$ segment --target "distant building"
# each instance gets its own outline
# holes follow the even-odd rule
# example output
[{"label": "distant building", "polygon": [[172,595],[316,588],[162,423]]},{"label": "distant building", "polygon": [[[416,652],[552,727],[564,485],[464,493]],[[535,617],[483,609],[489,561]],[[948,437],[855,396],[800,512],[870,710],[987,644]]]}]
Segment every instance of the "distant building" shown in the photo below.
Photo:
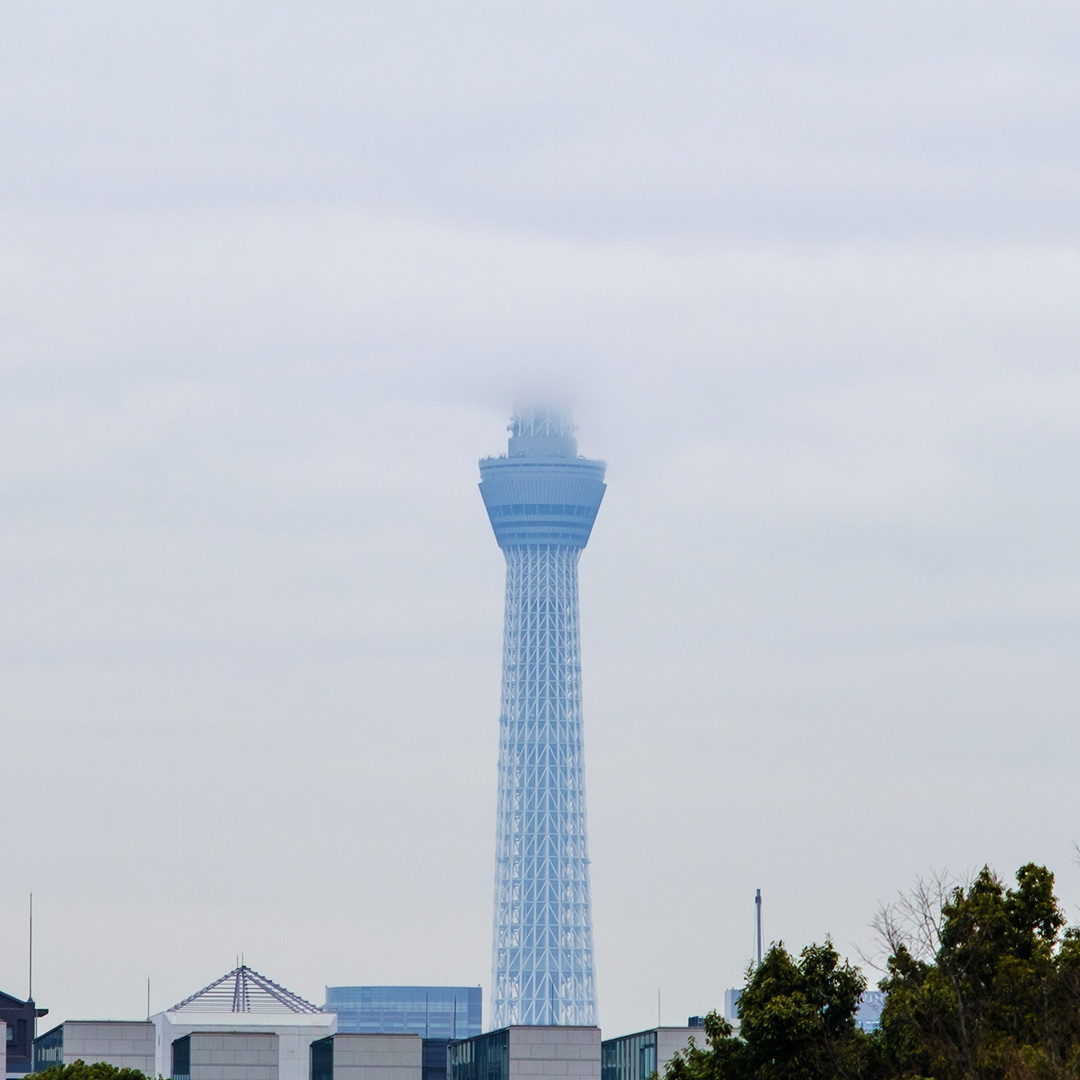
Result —
[{"label": "distant building", "polygon": [[56,1026],[35,1039],[33,1045],[34,1073],[56,1066],[67,1065],[79,1060],[89,1063],[103,1062],[121,1068],[131,1068],[150,1076],[155,1075],[155,1028],[151,1021],[69,1021]]},{"label": "distant building", "polygon": [[482,1032],[482,991],[480,987],[414,986],[339,986],[326,988],[325,1011],[337,1013],[337,1032],[344,1034],[413,1034],[422,1037],[422,1070],[420,1080],[447,1080],[447,1048],[451,1040],[474,1037]]},{"label": "distant building", "polygon": [[[855,1024],[858,1029],[868,1033],[875,1031],[880,1025],[880,1015],[884,1005],[886,996],[884,992],[867,990],[861,995],[855,1016]],[[742,988],[733,988],[725,991],[724,998],[724,1014],[726,1019],[737,1027],[739,1022],[738,1002],[742,992]]]},{"label": "distant building", "polygon": [[742,993],[742,988],[730,988],[724,991],[724,1017],[731,1023],[737,1026],[739,1021],[738,1005],[738,1001]]},{"label": "distant building", "polygon": [[0,991],[0,1022],[5,1025],[4,1039],[5,1071],[0,1076],[18,1075],[30,1072],[32,1068],[33,1050],[37,1019],[48,1014],[48,1009],[38,1008],[32,999],[24,1001]]},{"label": "distant building", "polygon": [[[311,1080],[421,1080],[423,1053],[422,1040],[418,1035],[402,1034],[352,1034],[338,1033],[311,1044]],[[446,1071],[446,1050],[443,1044],[441,1069],[444,1075]]]},{"label": "distant building", "polygon": [[176,1005],[152,1018],[156,1029],[154,1075],[185,1080],[309,1080],[311,1067],[311,1044],[336,1032],[336,1018],[243,964]]},{"label": "distant building", "polygon": [[855,1019],[856,1025],[860,1030],[869,1033],[877,1030],[880,1025],[880,1016],[886,1000],[886,994],[881,991],[865,991],[861,997]]},{"label": "distant building", "polygon": [[[601,1080],[647,1080],[657,1074],[661,1075],[676,1053],[688,1047],[690,1037],[695,1035],[698,1041],[703,1041],[701,1024],[691,1024],[686,1027],[659,1027],[628,1035],[601,1041]],[[694,1016],[694,1022],[701,1019]]]},{"label": "distant building", "polygon": [[596,1027],[566,1026],[511,1026],[451,1044],[449,1048],[448,1080],[550,1080],[553,1076],[570,1080],[600,1080],[600,1030]]},{"label": "distant building", "polygon": [[482,989],[478,986],[336,986],[326,988],[325,1011],[337,1013],[337,1031],[343,1033],[395,1034],[415,1034],[427,1039],[447,1040],[469,1038],[482,1032]]}]

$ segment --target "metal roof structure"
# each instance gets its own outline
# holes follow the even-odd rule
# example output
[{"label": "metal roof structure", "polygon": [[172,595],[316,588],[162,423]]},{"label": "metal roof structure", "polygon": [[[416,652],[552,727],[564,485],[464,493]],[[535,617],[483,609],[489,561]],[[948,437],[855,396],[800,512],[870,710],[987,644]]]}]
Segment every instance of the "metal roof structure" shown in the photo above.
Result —
[{"label": "metal roof structure", "polygon": [[272,981],[248,966],[242,964],[171,1008],[171,1012],[186,1010],[197,1012],[224,1013],[255,1013],[276,1014],[321,1013],[321,1009]]}]

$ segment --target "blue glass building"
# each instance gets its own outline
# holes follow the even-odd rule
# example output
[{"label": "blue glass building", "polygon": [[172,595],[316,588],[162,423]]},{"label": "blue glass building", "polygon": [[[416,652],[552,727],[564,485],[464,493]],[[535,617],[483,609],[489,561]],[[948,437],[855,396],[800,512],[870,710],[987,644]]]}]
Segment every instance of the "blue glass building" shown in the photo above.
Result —
[{"label": "blue glass building", "polygon": [[347,1033],[416,1034],[425,1039],[463,1039],[479,1034],[482,1029],[482,991],[480,987],[412,986],[339,986],[326,988],[325,1011],[338,1014],[338,1032]]},{"label": "blue glass building", "polygon": [[605,490],[603,463],[578,457],[573,425],[566,414],[550,407],[519,410],[512,420],[507,455],[480,460],[480,491],[507,568],[500,729],[493,958],[493,1025],[593,1025],[596,1021],[595,989],[585,803],[578,614],[578,559],[586,545]]}]

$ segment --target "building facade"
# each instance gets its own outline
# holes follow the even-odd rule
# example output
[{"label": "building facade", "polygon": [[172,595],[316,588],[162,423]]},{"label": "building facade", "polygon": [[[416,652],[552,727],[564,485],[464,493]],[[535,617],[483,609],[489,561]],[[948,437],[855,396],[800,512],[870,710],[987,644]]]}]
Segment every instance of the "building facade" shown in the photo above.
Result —
[{"label": "building facade", "polygon": [[37,1020],[48,1014],[48,1009],[39,1008],[32,999],[25,1000],[0,992],[0,1020],[5,1026],[4,1038],[5,1070],[0,1076],[29,1073],[33,1066],[33,1044],[36,1034]]},{"label": "building facade", "polygon": [[[243,964],[171,1008],[151,1018],[155,1027],[155,1060],[152,1075],[189,1080],[253,1080],[269,1080],[310,1080],[311,1044],[336,1032],[336,1016],[326,1012]],[[243,1073],[223,1073],[237,1054],[242,1054]],[[272,1070],[268,1055],[273,1055]]]},{"label": "building facade", "polygon": [[210,1032],[193,1032],[175,1039],[171,1045],[171,1080],[276,1080],[282,1080],[278,1034],[271,1032],[251,1032],[214,1031]]},{"label": "building facade", "polygon": [[572,1080],[600,1080],[600,1033],[598,1028],[590,1026],[512,1026],[500,1030],[489,1032],[469,1040],[452,1043],[449,1049],[448,1080],[550,1080],[553,1076]]},{"label": "building facade", "polygon": [[605,489],[603,463],[578,457],[573,425],[565,413],[551,408],[519,409],[512,421],[507,455],[480,461],[480,491],[497,541],[506,559],[505,619],[501,697],[494,918],[492,1026],[531,1025],[593,1025],[597,1022],[585,802],[578,611],[578,560],[589,539]]},{"label": "building facade", "polygon": [[39,1072],[55,1066],[69,1065],[78,1060],[88,1063],[105,1063],[120,1068],[130,1068],[151,1076],[155,1076],[155,1028],[151,1021],[69,1021],[56,1026],[34,1040],[34,1071]]},{"label": "building facade", "polygon": [[324,1011],[335,1013],[338,1017],[337,1030],[343,1033],[390,1034],[414,1034],[426,1039],[447,1040],[472,1037],[482,1031],[482,991],[481,987],[415,986],[338,986],[326,988]]},{"label": "building facade", "polygon": [[[311,1043],[311,1080],[422,1080],[423,1041],[418,1034],[339,1034]],[[442,1074],[446,1074],[446,1045],[442,1044]]]},{"label": "building facade", "polygon": [[695,1037],[698,1043],[704,1045],[704,1035],[699,1017],[695,1017],[688,1027],[660,1027],[603,1041],[601,1045],[601,1080],[647,1080],[658,1075],[662,1076],[667,1066],[677,1053],[687,1048],[691,1037]]}]

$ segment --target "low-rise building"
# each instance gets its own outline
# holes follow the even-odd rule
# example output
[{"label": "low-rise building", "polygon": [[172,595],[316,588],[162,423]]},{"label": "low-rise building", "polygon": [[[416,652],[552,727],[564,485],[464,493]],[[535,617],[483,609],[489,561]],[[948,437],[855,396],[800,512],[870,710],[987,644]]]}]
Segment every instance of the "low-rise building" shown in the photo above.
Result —
[{"label": "low-rise building", "polygon": [[0,1020],[5,1026],[3,1045],[5,1057],[5,1068],[0,1077],[30,1073],[33,1066],[33,1043],[36,1033],[36,1020],[48,1014],[48,1009],[38,1008],[32,998],[25,1000],[0,992]]},{"label": "low-rise building", "polygon": [[448,1052],[448,1080],[539,1080],[557,1076],[574,1080],[600,1080],[601,1049],[600,1030],[594,1026],[512,1026],[450,1044]]},{"label": "low-rise building", "polygon": [[703,1031],[701,1025],[696,1023],[683,1027],[659,1027],[603,1041],[601,1045],[601,1080],[647,1080],[658,1075],[662,1076],[668,1064],[678,1052],[688,1047],[690,1038],[696,1036],[697,1042],[703,1042]]},{"label": "low-rise building", "polygon": [[422,1080],[423,1054],[423,1042],[419,1035],[401,1034],[361,1034],[339,1033],[312,1043],[310,1080]]},{"label": "low-rise building", "polygon": [[448,1040],[469,1038],[482,1033],[482,989],[478,986],[330,986],[326,987],[324,1010],[338,1015],[338,1031],[344,1033],[402,1033],[417,1034],[426,1039]]},{"label": "low-rise building", "polygon": [[34,1071],[38,1072],[51,1067],[70,1064],[78,1060],[90,1063],[102,1062],[121,1068],[131,1068],[142,1072],[148,1076],[155,1076],[155,1027],[150,1021],[74,1021],[68,1020],[37,1037],[33,1045]]},{"label": "low-rise building", "polygon": [[[185,1053],[194,1078],[196,1071],[205,1080],[309,1080],[311,1044],[336,1032],[336,1018],[243,964],[176,1005],[151,1018],[156,1028],[154,1076],[189,1076],[175,1071],[183,1065]],[[244,1077],[229,1071],[235,1054],[244,1051]],[[262,1059],[272,1046],[276,1056],[272,1075],[257,1072],[270,1067]],[[249,1036],[273,1036],[273,1039],[257,1039],[249,1046],[237,1040]],[[236,1039],[213,1041],[218,1037],[229,1036]]]},{"label": "low-rise building", "polygon": [[171,1068],[169,1074],[173,1080],[274,1080],[280,1080],[280,1055],[277,1035],[272,1032],[215,1031],[211,1032],[193,1032],[176,1039],[171,1043]]}]

